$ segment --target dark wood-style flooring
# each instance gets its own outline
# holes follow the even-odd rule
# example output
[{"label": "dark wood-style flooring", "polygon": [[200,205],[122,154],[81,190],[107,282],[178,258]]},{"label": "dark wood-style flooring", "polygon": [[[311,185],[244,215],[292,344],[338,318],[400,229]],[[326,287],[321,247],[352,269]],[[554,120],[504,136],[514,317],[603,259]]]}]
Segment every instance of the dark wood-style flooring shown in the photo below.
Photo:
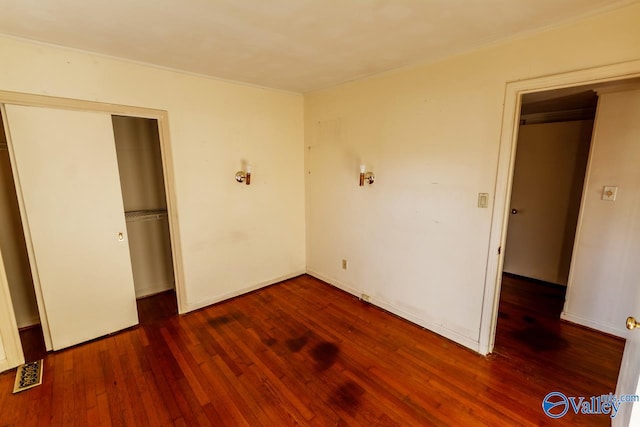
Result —
[{"label": "dark wood-style flooring", "polygon": [[522,290],[515,281],[505,280],[495,354],[485,358],[437,335],[365,303],[314,278],[304,276],[183,316],[175,316],[175,295],[167,293],[139,301],[140,326],[66,350],[48,354],[45,358],[43,385],[16,395],[11,394],[15,370],[0,375],[0,425],[24,426],[39,425],[217,426],[346,425],[358,426],[477,425],[607,425],[607,417],[575,416],[552,421],[541,411],[541,399],[552,390],[591,396],[614,391],[623,345],[621,340],[558,321],[548,308],[530,309],[534,304],[524,302],[525,292],[544,302],[547,297],[534,290]]}]

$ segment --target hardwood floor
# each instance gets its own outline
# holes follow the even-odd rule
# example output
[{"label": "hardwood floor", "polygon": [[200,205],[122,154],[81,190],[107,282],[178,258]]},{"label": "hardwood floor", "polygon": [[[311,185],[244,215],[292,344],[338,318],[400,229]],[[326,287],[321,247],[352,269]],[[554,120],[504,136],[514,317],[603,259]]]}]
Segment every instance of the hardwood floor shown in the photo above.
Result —
[{"label": "hardwood floor", "polygon": [[556,390],[590,396],[613,392],[622,348],[622,341],[570,325],[547,323],[540,311],[530,315],[534,321],[520,320],[523,315],[516,296],[503,299],[496,353],[485,358],[419,327],[362,302],[314,278],[304,276],[183,316],[175,316],[175,296],[168,293],[139,302],[140,327],[45,356],[43,385],[12,396],[14,370],[0,375],[0,425],[89,425],[174,426],[379,425],[389,426],[440,425],[605,425],[607,417],[569,416],[554,421],[542,413],[541,400],[548,392]]},{"label": "hardwood floor", "polygon": [[[561,321],[560,316],[564,303],[566,288],[508,274],[503,274],[502,288],[494,353],[499,357],[505,358],[533,381],[548,385],[548,391],[559,391],[568,396],[597,396],[614,392],[624,347],[624,340],[567,322]],[[605,416],[588,416],[593,425],[610,425],[610,419]],[[575,422],[586,417],[580,415]]]}]

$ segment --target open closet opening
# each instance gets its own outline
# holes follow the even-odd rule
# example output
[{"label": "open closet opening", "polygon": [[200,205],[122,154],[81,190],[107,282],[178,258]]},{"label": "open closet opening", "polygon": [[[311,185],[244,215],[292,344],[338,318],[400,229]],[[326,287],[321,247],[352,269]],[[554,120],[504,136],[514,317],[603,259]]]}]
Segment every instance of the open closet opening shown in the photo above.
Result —
[{"label": "open closet opening", "polygon": [[157,120],[143,118],[113,115],[112,119],[120,179],[136,297],[138,301],[138,313],[141,324],[151,320],[146,305],[162,302],[163,313],[167,315],[177,315],[177,307],[171,243],[161,149]]},{"label": "open closet opening", "polygon": [[[115,332],[140,323],[154,322],[156,318],[177,315],[176,284],[164,165],[158,120],[108,114],[11,105],[5,105],[0,120],[0,261],[4,267],[25,361],[29,362],[44,357],[48,350],[58,350]],[[129,250],[119,249],[124,242]],[[75,150],[78,156],[67,156]]]},{"label": "open closet opening", "polygon": [[0,249],[8,283],[17,324],[19,329],[25,361],[30,362],[41,358],[46,352],[35,293],[31,270],[22,223],[7,140],[1,114],[0,116]]}]

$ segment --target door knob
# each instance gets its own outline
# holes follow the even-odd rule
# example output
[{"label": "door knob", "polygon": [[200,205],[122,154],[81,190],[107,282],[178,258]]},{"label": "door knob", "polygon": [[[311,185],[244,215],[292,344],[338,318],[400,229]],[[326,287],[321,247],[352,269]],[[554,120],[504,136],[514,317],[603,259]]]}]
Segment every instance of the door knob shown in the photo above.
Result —
[{"label": "door knob", "polygon": [[117,235],[119,241],[123,241],[124,240],[124,236],[123,232],[118,232]]},{"label": "door knob", "polygon": [[512,214],[514,215],[518,213],[518,209],[513,208],[511,211],[511,215]]},{"label": "door knob", "polygon": [[640,327],[640,323],[638,323],[634,317],[630,316],[631,317],[628,317],[626,321],[626,325],[627,329],[632,330],[636,328]]}]

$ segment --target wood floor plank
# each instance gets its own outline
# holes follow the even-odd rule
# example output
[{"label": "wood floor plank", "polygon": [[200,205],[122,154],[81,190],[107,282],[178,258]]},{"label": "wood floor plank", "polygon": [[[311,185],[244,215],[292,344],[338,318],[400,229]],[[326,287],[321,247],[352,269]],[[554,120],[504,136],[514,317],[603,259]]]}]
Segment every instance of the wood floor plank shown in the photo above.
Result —
[{"label": "wood floor plank", "polygon": [[[43,384],[35,389],[11,396],[14,370],[0,375],[0,426],[56,425],[152,426],[253,426],[294,425],[310,426],[503,425],[609,425],[609,417],[568,414],[560,420],[551,420],[541,409],[542,398],[552,390],[576,396],[594,396],[614,391],[624,341],[559,320],[563,290],[515,277],[504,276],[495,353],[485,358],[446,339],[377,308],[309,276],[302,276],[180,317],[176,313],[175,294],[168,292],[138,301],[140,326],[65,350],[46,354]],[[28,347],[33,354],[43,353],[37,329],[27,332],[36,343]]]},{"label": "wood floor plank", "polygon": [[251,393],[254,389],[251,384],[244,381],[240,381],[230,368],[220,356],[213,357],[213,364],[207,364],[203,365],[203,371],[207,376],[212,384],[220,384],[220,390],[227,390],[227,393],[220,393],[221,400],[217,402],[215,406],[216,410],[227,412],[230,416],[225,416],[226,423],[242,426],[259,425],[264,425],[262,420],[265,402],[253,399]]},{"label": "wood floor plank", "polygon": [[52,360],[52,369],[48,375],[52,374],[53,379],[52,402],[51,421],[52,425],[63,425],[64,409],[64,368],[61,354],[54,354]]},{"label": "wood floor plank", "polygon": [[162,335],[164,336],[170,350],[185,376],[201,407],[211,402],[200,381],[200,377],[193,371],[197,369],[197,365],[188,361],[183,353],[179,348],[175,340],[170,334],[167,329],[162,329]]},{"label": "wood floor plank", "polygon": [[154,425],[153,423],[157,418],[157,426],[169,426],[173,424],[172,419],[166,405],[163,404],[162,397],[156,385],[155,378],[151,372],[145,372],[140,379],[138,375],[138,381],[140,381],[148,391],[148,394],[144,393],[142,394],[140,403],[148,414],[152,413],[154,415],[149,415],[150,425]]}]

